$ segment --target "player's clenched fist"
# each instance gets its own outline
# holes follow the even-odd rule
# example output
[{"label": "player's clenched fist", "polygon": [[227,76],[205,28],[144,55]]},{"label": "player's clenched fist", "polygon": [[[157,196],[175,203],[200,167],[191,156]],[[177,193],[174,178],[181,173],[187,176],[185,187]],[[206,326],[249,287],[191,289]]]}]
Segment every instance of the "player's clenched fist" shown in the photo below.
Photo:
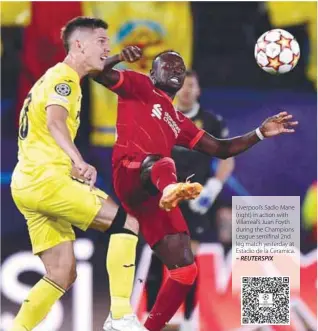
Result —
[{"label": "player's clenched fist", "polygon": [[95,168],[84,161],[80,161],[76,163],[75,162],[74,167],[79,171],[79,175],[85,179],[90,186],[91,190],[93,188],[97,178],[97,172]]},{"label": "player's clenched fist", "polygon": [[138,61],[141,57],[142,55],[142,51],[139,47],[135,46],[128,46],[124,48],[120,54],[120,58],[123,62],[124,61],[131,63]]}]

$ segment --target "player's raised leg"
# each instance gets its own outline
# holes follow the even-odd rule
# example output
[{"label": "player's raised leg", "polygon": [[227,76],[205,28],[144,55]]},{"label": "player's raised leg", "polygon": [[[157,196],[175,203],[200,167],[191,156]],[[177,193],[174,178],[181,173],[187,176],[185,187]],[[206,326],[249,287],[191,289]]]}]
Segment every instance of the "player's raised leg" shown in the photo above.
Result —
[{"label": "player's raised leg", "polygon": [[31,290],[28,296],[24,301],[14,321],[14,324],[11,331],[28,331],[32,330],[44,319],[51,309],[55,302],[59,300],[74,282],[76,278],[76,263],[73,248],[73,241],[66,241],[46,250],[39,255],[46,269],[46,274]]},{"label": "player's raised leg", "polygon": [[[90,228],[104,232],[108,235],[110,234],[110,241],[106,261],[106,265],[109,276],[110,291],[111,299],[111,308],[109,316],[104,327],[106,331],[115,329],[122,331],[140,331],[145,330],[138,320],[133,312],[130,302],[134,280],[136,248],[138,238],[139,226],[137,220],[131,216],[127,214],[123,208],[114,203],[112,199],[99,189],[95,188],[91,191],[89,186],[69,178],[65,178],[58,194],[58,198],[62,200],[65,196],[69,197],[67,207],[62,211],[69,223],[85,231]],[[54,196],[57,197],[56,191]]]},{"label": "player's raised leg", "polygon": [[[111,235],[109,251],[107,258],[107,268],[109,273],[111,298],[111,310],[121,331],[130,330],[146,330],[138,321],[132,311],[129,300],[131,295],[134,277],[135,255],[138,230],[138,222],[132,217],[127,215],[125,211],[117,206],[105,193],[95,188],[91,191],[89,186],[72,179],[68,176],[62,176],[49,183],[40,184],[41,189],[31,190],[12,190],[13,197],[18,207],[28,221],[28,226],[34,254],[39,254],[46,268],[48,274],[31,291],[27,303],[23,305],[17,317],[12,331],[31,330],[47,315],[53,305],[69,287],[75,279],[75,261],[72,243],[75,238],[72,225],[76,226],[84,231],[89,227],[103,232],[107,230]],[[35,300],[43,304],[28,304]],[[41,204],[36,203],[41,197]]]},{"label": "player's raised leg", "polygon": [[202,189],[202,185],[198,183],[192,183],[188,182],[184,183],[178,183],[177,181],[176,168],[173,159],[166,157],[162,157],[154,155],[149,155],[143,162],[143,180],[146,182],[150,180],[161,193],[162,191],[162,197],[159,203],[160,208],[168,211],[177,206],[179,202],[196,198],[200,193]]},{"label": "player's raised leg", "polygon": [[190,238],[186,233],[176,233],[178,234],[167,235],[154,246],[153,250],[169,270],[169,276],[168,278],[161,288],[154,305],[145,324],[146,328],[151,331],[160,331],[173,316],[184,300],[192,285],[195,281],[197,274],[197,269],[191,249]]}]

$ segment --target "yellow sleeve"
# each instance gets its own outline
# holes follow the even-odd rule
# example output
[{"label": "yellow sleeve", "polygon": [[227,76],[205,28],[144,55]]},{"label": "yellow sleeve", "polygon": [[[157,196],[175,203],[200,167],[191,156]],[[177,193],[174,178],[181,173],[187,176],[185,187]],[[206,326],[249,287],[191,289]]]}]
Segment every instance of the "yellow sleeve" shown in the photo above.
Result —
[{"label": "yellow sleeve", "polygon": [[76,102],[78,91],[76,84],[74,81],[66,77],[59,77],[51,80],[46,89],[47,96],[46,101],[45,108],[51,105],[58,105],[64,107],[69,113],[72,105]]}]

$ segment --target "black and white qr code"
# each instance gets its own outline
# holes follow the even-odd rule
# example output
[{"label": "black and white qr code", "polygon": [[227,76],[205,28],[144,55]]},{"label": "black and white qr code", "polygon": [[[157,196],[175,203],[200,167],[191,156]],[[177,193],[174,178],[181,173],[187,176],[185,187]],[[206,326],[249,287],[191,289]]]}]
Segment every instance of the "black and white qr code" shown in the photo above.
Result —
[{"label": "black and white qr code", "polygon": [[290,325],[290,277],[241,277],[241,325],[247,325],[251,324],[258,325]]}]

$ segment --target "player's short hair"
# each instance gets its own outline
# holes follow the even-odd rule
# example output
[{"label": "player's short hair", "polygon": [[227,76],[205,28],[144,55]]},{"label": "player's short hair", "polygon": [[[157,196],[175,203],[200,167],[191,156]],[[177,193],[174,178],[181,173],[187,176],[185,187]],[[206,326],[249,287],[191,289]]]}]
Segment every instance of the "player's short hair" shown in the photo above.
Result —
[{"label": "player's short hair", "polygon": [[156,59],[160,57],[160,56],[165,54],[168,53],[174,53],[181,57],[181,54],[177,52],[172,49],[168,49],[170,50],[165,50],[159,53],[155,56],[153,60],[152,65],[152,67]]},{"label": "player's short hair", "polygon": [[89,17],[80,16],[73,19],[66,23],[66,24],[61,30],[61,38],[63,42],[64,47],[67,53],[69,52],[69,41],[70,37],[75,30],[79,28],[85,28],[94,29],[101,28],[106,29],[108,28],[108,24],[104,21],[100,19]]}]

